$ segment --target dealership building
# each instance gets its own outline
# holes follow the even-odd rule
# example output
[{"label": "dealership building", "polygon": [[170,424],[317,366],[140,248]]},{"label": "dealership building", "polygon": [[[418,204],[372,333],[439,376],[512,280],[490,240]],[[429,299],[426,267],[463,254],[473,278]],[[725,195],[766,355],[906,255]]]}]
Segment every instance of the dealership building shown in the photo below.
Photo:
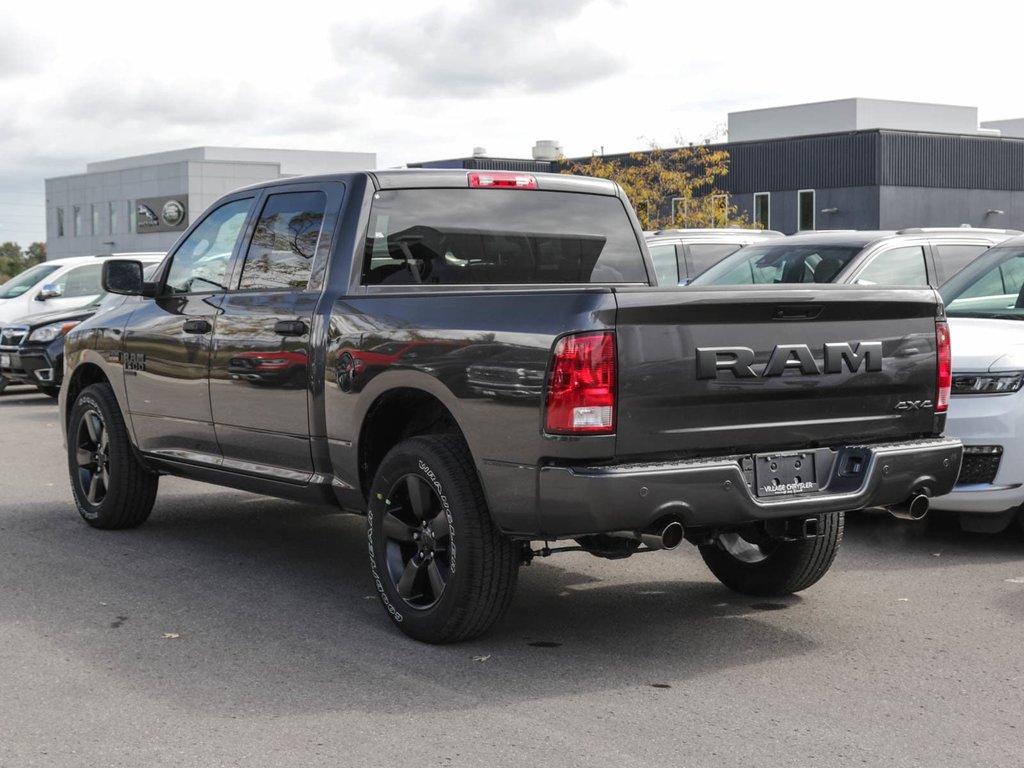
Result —
[{"label": "dealership building", "polygon": [[48,258],[120,252],[166,251],[204,209],[225,193],[250,184],[308,174],[335,173],[376,168],[376,153],[211,147],[196,147],[185,149],[91,163],[84,173],[45,180],[47,249]]}]

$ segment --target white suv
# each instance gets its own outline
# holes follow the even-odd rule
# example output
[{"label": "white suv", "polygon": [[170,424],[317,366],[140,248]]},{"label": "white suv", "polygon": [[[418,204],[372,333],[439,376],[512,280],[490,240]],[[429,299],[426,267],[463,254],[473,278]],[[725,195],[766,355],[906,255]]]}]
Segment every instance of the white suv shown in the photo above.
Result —
[{"label": "white suv", "polygon": [[127,258],[150,262],[157,261],[163,257],[164,253],[123,253],[114,255],[71,257],[46,261],[33,266],[0,285],[0,325],[41,313],[72,309],[90,303],[102,293],[101,274],[103,262],[110,259]]},{"label": "white suv", "polygon": [[1017,517],[1024,526],[1024,513],[1019,513],[1024,500],[1024,324],[1024,237],[1015,237],[989,250],[940,289],[948,314],[951,338],[953,381],[945,432],[964,443],[964,455],[958,481],[951,493],[931,500],[931,508],[959,513],[962,529],[983,532],[999,532]]}]

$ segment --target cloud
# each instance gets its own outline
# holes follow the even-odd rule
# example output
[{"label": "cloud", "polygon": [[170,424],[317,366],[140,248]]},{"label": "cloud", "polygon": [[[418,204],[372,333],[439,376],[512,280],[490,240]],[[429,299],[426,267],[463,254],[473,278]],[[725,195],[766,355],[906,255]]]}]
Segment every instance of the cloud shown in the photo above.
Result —
[{"label": "cloud", "polygon": [[412,98],[447,96],[468,98],[503,93],[553,93],[579,87],[606,78],[620,69],[620,59],[590,40],[578,39],[573,25],[595,0],[564,0],[555,4],[539,0],[485,0],[457,15],[445,8],[403,21],[371,22],[333,28],[332,41],[336,60],[349,76],[370,80],[369,72],[377,72],[377,81],[369,83],[369,87]]},{"label": "cloud", "polygon": [[28,34],[23,30],[9,24],[10,19],[5,19],[5,25],[0,31],[0,81],[12,80],[39,71],[41,67],[40,60],[41,52],[36,46],[35,36]]}]

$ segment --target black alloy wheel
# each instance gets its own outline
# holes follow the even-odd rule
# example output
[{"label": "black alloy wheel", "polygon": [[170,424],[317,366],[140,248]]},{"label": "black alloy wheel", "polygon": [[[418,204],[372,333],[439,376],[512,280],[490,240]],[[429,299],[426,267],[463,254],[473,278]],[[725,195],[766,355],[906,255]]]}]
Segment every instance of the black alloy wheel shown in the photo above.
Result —
[{"label": "black alloy wheel", "polygon": [[70,484],[79,514],[92,527],[104,529],[120,529],[138,526],[147,519],[153,507],[160,477],[144,464],[134,448],[116,397],[109,384],[97,383],[84,388],[75,398],[69,413],[67,435],[67,456]]},{"label": "black alloy wheel", "polygon": [[97,409],[88,406],[82,413],[78,422],[75,437],[77,476],[72,480],[78,484],[77,489],[91,505],[99,506],[106,496],[110,481],[109,435],[103,417]]},{"label": "black alloy wheel", "polygon": [[396,590],[406,605],[414,609],[429,609],[441,599],[451,574],[450,528],[448,518],[437,492],[422,475],[408,474],[398,479],[387,494],[387,503],[382,520],[385,542],[387,571]]}]

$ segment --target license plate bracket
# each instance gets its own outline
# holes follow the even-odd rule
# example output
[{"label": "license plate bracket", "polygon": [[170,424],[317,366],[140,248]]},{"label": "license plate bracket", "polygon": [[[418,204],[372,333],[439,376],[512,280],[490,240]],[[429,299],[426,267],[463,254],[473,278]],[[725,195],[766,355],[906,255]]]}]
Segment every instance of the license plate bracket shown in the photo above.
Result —
[{"label": "license plate bracket", "polygon": [[754,458],[756,495],[760,497],[770,497],[789,496],[812,492],[819,490],[816,473],[815,454],[806,452],[778,454],[756,454]]}]

